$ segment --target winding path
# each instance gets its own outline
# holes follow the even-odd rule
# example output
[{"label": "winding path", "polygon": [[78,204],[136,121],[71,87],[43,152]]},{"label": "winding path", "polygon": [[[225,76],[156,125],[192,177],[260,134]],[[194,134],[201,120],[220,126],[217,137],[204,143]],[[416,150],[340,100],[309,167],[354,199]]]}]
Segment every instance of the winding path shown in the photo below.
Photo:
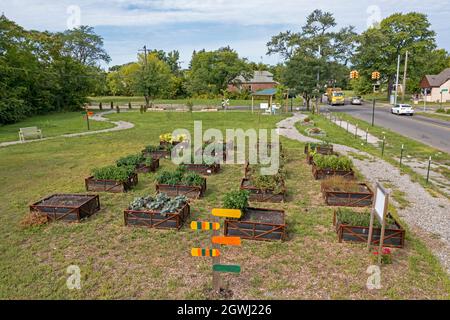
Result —
[{"label": "winding path", "polygon": [[115,111],[104,111],[106,112],[99,113],[95,115],[90,119],[94,121],[105,122],[110,122],[116,126],[113,128],[106,129],[94,131],[81,132],[81,133],[66,134],[58,136],[34,140],[28,140],[24,142],[19,141],[15,141],[7,142],[0,143],[0,147],[5,147],[13,145],[28,143],[46,141],[51,140],[62,137],[69,138],[84,136],[112,132],[126,130],[134,128],[134,124],[129,122],[119,121],[115,122],[103,117],[106,115],[115,113]]},{"label": "winding path", "polygon": [[[409,205],[405,208],[398,211],[400,216],[416,234],[426,242],[428,246],[439,259],[449,274],[450,272],[450,201],[444,197],[435,198],[428,193],[420,184],[412,181],[408,175],[402,175],[398,168],[383,160],[361,151],[347,146],[334,144],[335,150],[352,158],[355,166],[366,178],[372,185],[378,181],[391,184],[394,188],[405,192]],[[283,120],[277,124],[279,134],[288,138],[302,142],[322,142],[319,140],[307,137],[299,133],[295,126],[296,122],[303,121],[307,116],[296,112],[293,117]],[[352,153],[360,155],[365,159],[362,160],[352,157]]]}]

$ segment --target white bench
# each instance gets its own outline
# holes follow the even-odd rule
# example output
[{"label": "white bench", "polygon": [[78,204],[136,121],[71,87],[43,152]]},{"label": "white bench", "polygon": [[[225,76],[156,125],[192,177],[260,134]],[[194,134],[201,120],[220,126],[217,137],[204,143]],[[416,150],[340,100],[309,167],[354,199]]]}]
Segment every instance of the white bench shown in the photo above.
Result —
[{"label": "white bench", "polygon": [[43,138],[42,133],[42,131],[36,127],[29,127],[25,128],[20,128],[19,134],[19,138],[21,142],[26,142],[24,141],[28,138],[37,138],[41,139]]}]

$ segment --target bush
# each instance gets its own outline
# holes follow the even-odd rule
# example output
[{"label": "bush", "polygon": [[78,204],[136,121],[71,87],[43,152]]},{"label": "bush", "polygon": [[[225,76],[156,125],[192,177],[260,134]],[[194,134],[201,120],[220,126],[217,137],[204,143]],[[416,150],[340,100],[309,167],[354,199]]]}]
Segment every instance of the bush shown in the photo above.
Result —
[{"label": "bush", "polygon": [[30,112],[29,108],[28,108],[23,100],[12,98],[14,99],[10,99],[0,100],[0,124],[10,124],[18,122],[29,116]]},{"label": "bush", "polygon": [[225,194],[224,198],[223,203],[224,208],[228,209],[232,209],[243,210],[248,207],[248,203],[250,194],[248,191],[244,190],[240,190],[238,191],[233,191],[226,194]]}]

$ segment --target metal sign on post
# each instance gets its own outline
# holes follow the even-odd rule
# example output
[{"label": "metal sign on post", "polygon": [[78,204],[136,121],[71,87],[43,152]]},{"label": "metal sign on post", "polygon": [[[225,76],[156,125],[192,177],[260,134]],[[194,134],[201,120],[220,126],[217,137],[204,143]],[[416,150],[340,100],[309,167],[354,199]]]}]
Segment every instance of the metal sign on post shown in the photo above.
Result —
[{"label": "metal sign on post", "polygon": [[375,199],[374,206],[371,212],[370,225],[368,239],[368,249],[370,250],[372,244],[374,224],[375,215],[378,220],[382,226],[379,241],[379,248],[378,263],[381,264],[382,260],[382,251],[384,242],[386,219],[388,211],[389,199],[389,194],[382,186],[378,181],[377,184],[376,195]]}]

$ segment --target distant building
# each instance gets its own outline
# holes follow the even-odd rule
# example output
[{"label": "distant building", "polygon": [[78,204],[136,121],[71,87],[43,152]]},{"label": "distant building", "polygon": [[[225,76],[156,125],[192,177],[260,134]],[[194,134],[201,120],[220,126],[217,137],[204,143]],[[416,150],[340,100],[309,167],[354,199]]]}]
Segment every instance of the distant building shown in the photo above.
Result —
[{"label": "distant building", "polygon": [[247,80],[242,76],[237,77],[233,82],[233,84],[228,84],[228,91],[232,92],[236,92],[244,90],[248,90],[253,93],[262,90],[275,88],[279,83],[273,80],[273,74],[267,71],[255,71],[251,80]]},{"label": "distant building", "polygon": [[443,102],[450,101],[450,68],[448,68],[437,75],[425,75],[420,84],[421,88],[426,92],[426,102],[441,102],[441,93],[443,89],[447,89],[447,91],[442,93],[442,98]]}]

